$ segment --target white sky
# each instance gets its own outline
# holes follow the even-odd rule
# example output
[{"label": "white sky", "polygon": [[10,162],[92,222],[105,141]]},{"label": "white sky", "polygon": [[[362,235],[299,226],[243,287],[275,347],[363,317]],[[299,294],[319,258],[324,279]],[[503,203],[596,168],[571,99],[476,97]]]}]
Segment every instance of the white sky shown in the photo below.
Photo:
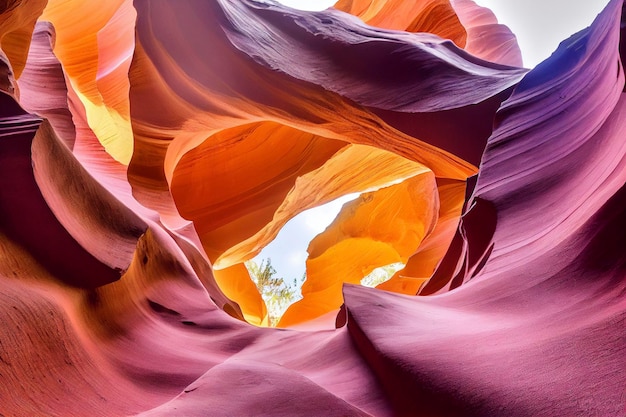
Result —
[{"label": "white sky", "polygon": [[492,10],[500,22],[508,26],[517,37],[525,66],[531,68],[535,66],[549,56],[557,47],[559,43],[580,30],[590,25],[594,19],[608,3],[610,0],[473,0],[477,3]]},{"label": "white sky", "polygon": [[289,221],[281,230],[276,239],[263,249],[254,259],[259,265],[262,259],[271,258],[273,265],[279,276],[283,277],[288,284],[292,283],[293,279],[302,277],[305,270],[305,262],[308,255],[306,251],[309,243],[315,236],[323,231],[334,219],[342,208],[343,204],[358,197],[358,194],[349,194],[318,207],[304,211]]},{"label": "white sky", "polygon": [[[478,4],[490,8],[496,15],[500,22],[506,24],[516,35],[521,49],[525,66],[533,67],[546,58],[553,52],[561,41],[589,25],[609,0],[475,0]],[[290,284],[294,278],[300,278],[304,272],[307,246],[311,239],[326,228],[338,213],[345,202],[357,197],[353,195],[349,197],[336,200],[324,206],[308,210],[295,217],[283,228],[277,238],[254,259],[258,262],[262,259],[270,257],[277,272]],[[333,5],[336,0],[277,0],[288,6],[305,10],[322,10]]]}]

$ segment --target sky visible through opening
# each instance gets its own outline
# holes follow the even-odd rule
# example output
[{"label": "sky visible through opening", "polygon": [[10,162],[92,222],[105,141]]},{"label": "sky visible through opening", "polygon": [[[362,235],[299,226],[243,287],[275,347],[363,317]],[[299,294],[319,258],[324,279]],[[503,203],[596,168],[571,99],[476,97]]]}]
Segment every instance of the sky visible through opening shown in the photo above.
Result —
[{"label": "sky visible through opening", "polygon": [[308,255],[307,248],[310,241],[318,234],[324,231],[326,227],[332,223],[344,204],[357,198],[359,194],[355,193],[346,195],[321,206],[304,211],[287,222],[276,238],[253,259],[259,265],[263,259],[270,258],[273,266],[286,283],[292,283],[294,278],[301,278],[305,271],[305,262]]},{"label": "sky visible through opening", "polygon": [[[498,18],[499,22],[507,25],[517,37],[525,67],[532,68],[549,56],[557,47],[559,43],[580,30],[588,26],[609,0],[475,0],[479,5],[490,8]],[[288,222],[283,228],[275,240],[266,247],[254,260],[258,263],[263,259],[270,258],[278,275],[284,278],[287,283],[293,282],[293,278],[301,278],[305,270],[306,251],[310,241],[330,224],[339,212],[343,204],[356,198],[359,194],[350,194],[322,206],[305,211]],[[333,5],[335,0],[278,0],[283,4],[303,10],[322,10]]]}]

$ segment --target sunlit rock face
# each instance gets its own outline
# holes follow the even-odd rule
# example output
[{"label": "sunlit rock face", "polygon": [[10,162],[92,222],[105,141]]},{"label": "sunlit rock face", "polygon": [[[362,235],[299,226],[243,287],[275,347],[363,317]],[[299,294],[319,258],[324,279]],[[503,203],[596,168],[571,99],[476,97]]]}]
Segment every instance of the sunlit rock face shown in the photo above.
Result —
[{"label": "sunlit rock face", "polygon": [[[523,69],[514,36],[487,10],[469,1],[342,1],[326,12],[299,12],[268,1],[237,0],[115,1],[13,0],[0,5],[0,377],[0,414],[7,416],[239,416],[622,416],[626,410],[626,338],[626,98],[624,94],[622,0],[612,0],[591,27],[563,42],[554,55],[531,71]],[[244,266],[297,214],[353,192],[361,196],[345,205],[332,224],[310,242],[303,299],[290,307],[276,329],[267,328],[267,308]],[[400,261],[405,267],[376,289],[354,285],[375,268]]]}]

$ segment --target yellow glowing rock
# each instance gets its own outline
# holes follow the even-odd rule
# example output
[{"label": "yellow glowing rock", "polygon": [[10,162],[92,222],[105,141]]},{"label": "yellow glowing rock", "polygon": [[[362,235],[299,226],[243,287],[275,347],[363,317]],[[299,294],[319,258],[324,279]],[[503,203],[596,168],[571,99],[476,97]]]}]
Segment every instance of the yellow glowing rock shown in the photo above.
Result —
[{"label": "yellow glowing rock", "polygon": [[375,268],[397,262],[405,262],[416,250],[424,237],[432,231],[436,224],[438,208],[437,189],[434,175],[430,172],[425,172],[394,185],[372,192],[364,193],[356,200],[346,203],[333,223],[322,233],[314,238],[308,247],[309,257],[307,261],[307,278],[302,287],[303,299],[291,306],[280,321],[278,326],[287,326],[311,319],[338,308],[342,303],[342,283],[357,283]]},{"label": "yellow glowing rock", "polygon": [[274,239],[282,227],[293,217],[307,209],[321,205],[347,194],[363,192],[388,185],[422,173],[429,172],[428,168],[420,164],[386,151],[363,145],[348,145],[336,153],[321,167],[298,178],[293,187],[275,212],[272,220],[253,236],[227,250],[214,265],[218,268],[223,267],[252,258],[260,252],[262,248]]},{"label": "yellow glowing rock", "polygon": [[[185,170],[190,160],[188,153],[203,154],[193,150],[222,135],[246,130],[240,126],[258,123],[269,123],[283,130],[293,129],[294,135],[310,135],[355,144],[368,145],[392,152],[429,167],[437,176],[463,180],[477,171],[476,167],[452,154],[392,128],[370,111],[332,92],[283,76],[279,73],[259,66],[254,68],[238,54],[227,48],[220,50],[220,66],[214,65],[211,59],[193,56],[192,62],[176,61],[169,52],[149,39],[140,38],[137,42],[129,75],[132,85],[130,96],[132,104],[134,143],[135,151],[128,170],[128,177],[135,197],[143,204],[159,212],[161,219],[169,225],[179,214],[170,193],[170,186],[175,194],[183,182],[177,178],[180,170]],[[251,228],[237,238],[242,240],[253,236],[264,225],[259,225],[257,229]],[[238,243],[233,240],[211,254],[214,260],[216,253]],[[203,77],[194,79],[188,74],[193,71]],[[283,161],[283,170],[296,169]],[[239,81],[231,86],[234,71]],[[268,194],[265,199],[270,200],[279,198]],[[195,163],[203,165],[202,159],[195,159]],[[214,35],[207,29],[207,39]],[[256,155],[250,155],[249,160],[254,161]],[[223,40],[215,39],[217,45]],[[226,67],[230,72],[224,73]]]},{"label": "yellow glowing rock", "polygon": [[268,317],[266,305],[255,285],[251,279],[247,269],[242,262],[228,268],[214,271],[213,273],[216,281],[225,295],[232,300],[238,303],[245,318],[251,324],[266,326],[268,325]]},{"label": "yellow glowing rock", "polygon": [[134,24],[136,14],[131,0],[115,0],[103,2],[95,2],[88,0],[50,0],[40,19],[52,22],[56,31],[56,41],[54,52],[63,66],[72,87],[85,108],[88,124],[108,153],[116,160],[126,165],[130,162],[133,150],[133,140],[129,109],[129,89],[128,72],[134,49]]},{"label": "yellow glowing rock", "polygon": [[420,288],[431,276],[446,252],[457,229],[465,196],[465,182],[450,180],[438,180],[438,189],[439,211],[436,226],[424,239],[417,250],[406,263],[405,267],[394,274],[391,279],[377,286],[380,289],[412,295],[416,295]]},{"label": "yellow glowing rock", "polygon": [[187,153],[179,163],[171,187],[171,191],[181,216],[193,221],[209,258],[213,261],[226,250],[258,231],[272,220],[275,212],[292,188],[298,177],[318,168],[340,149],[346,146],[345,142],[331,140],[272,122],[263,122],[244,125],[223,131],[209,138],[200,146]]},{"label": "yellow glowing rock", "polygon": [[[478,171],[475,166],[443,149],[397,130],[381,119],[372,109],[329,88],[292,76],[269,65],[260,65],[254,57],[242,53],[242,45],[232,46],[219,27],[207,25],[195,27],[171,26],[164,37],[150,30],[175,7],[151,8],[145,3],[136,24],[137,34],[134,55],[129,73],[134,151],[128,170],[128,179],[135,198],[143,205],[158,212],[161,223],[174,230],[192,222],[204,250],[216,270],[225,270],[253,257],[276,236],[285,223],[303,210],[323,204],[348,193],[370,191],[429,171],[432,177],[464,180]],[[409,258],[420,243],[416,241],[404,248],[380,249],[381,256],[371,268]],[[203,3],[197,8],[185,9],[185,13],[213,15],[211,3]],[[233,298],[246,310],[253,308],[240,299]],[[178,45],[186,45],[187,54],[182,54]],[[414,109],[432,110],[431,104]],[[358,91],[359,84],[346,84]],[[210,51],[204,47],[209,43],[215,47]]]}]

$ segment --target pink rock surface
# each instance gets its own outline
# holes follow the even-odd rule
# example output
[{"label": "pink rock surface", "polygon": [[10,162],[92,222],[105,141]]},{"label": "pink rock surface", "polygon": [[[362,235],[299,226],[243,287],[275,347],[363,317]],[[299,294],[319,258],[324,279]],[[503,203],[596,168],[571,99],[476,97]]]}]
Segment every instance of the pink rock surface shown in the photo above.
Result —
[{"label": "pink rock surface", "polygon": [[[182,0],[174,4],[136,0],[135,48],[129,76],[129,100],[136,145],[129,168],[109,155],[88,118],[86,105],[54,56],[51,25],[37,23],[26,63],[17,81],[22,93],[20,103],[10,61],[0,59],[0,347],[0,414],[6,416],[254,416],[622,416],[626,411],[626,297],[626,100],[620,54],[622,0],[612,0],[591,27],[567,39],[550,58],[531,71],[483,61],[434,36],[376,29],[335,10],[308,14],[261,2],[226,0],[211,2]],[[318,330],[319,322],[298,329],[259,328],[244,322],[242,309],[221,291],[194,222],[180,216],[169,187],[186,154],[217,131],[265,119],[338,141],[371,145],[426,164],[439,188],[464,182],[470,176],[465,207],[454,238],[453,216],[443,216],[445,239],[430,235],[423,240],[437,246],[452,239],[452,244],[417,297],[347,284],[336,329]],[[115,49],[100,49],[103,57],[100,88],[113,98],[104,68],[116,69],[111,80],[120,81]],[[133,20],[118,10],[111,19],[121,26]],[[480,27],[479,18],[458,14],[470,27]],[[30,2],[13,2],[26,13]],[[27,56],[15,43],[12,55]],[[457,118],[462,128],[445,127]],[[123,67],[130,55],[121,54]]]},{"label": "pink rock surface", "polygon": [[523,66],[521,53],[514,34],[505,25],[499,24],[497,19],[493,13],[487,8],[478,6],[473,0],[452,0],[451,3],[458,15],[461,22],[466,29],[467,33],[467,43],[464,49],[470,53],[485,60],[518,67]]}]

